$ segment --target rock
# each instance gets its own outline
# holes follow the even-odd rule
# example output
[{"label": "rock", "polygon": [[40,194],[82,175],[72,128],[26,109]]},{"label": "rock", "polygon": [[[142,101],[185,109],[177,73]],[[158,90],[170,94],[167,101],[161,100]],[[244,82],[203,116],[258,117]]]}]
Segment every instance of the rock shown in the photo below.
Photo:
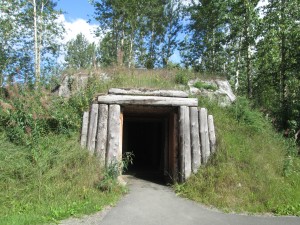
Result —
[{"label": "rock", "polygon": [[221,93],[222,93],[226,94],[229,98],[231,102],[234,102],[236,100],[236,96],[234,94],[228,81],[226,80],[216,80],[217,86],[218,84],[219,90],[217,90]]},{"label": "rock", "polygon": [[[208,80],[200,80],[199,78],[192,80],[191,79],[188,83],[189,89],[189,94],[194,95],[198,95],[206,97],[210,100],[212,100],[217,101],[219,105],[223,107],[231,105],[236,99],[236,97],[233,92],[229,83],[227,80],[216,79]],[[198,88],[194,86],[199,82],[201,82],[203,87]]]},{"label": "rock", "polygon": [[[67,98],[68,98],[74,93],[86,87],[89,78],[94,76],[86,73],[76,73],[78,74],[71,75],[67,75],[63,76],[61,83],[56,87],[52,90],[52,92],[57,94],[62,97]],[[97,77],[100,81],[105,82],[109,81],[111,79],[109,75],[106,73],[102,73],[98,75],[97,76]]]}]

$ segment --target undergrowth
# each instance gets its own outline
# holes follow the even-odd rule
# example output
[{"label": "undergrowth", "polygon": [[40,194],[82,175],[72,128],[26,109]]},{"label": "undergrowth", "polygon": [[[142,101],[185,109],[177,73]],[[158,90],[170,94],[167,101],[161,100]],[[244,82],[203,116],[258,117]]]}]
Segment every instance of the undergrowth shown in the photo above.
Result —
[{"label": "undergrowth", "polygon": [[[113,165],[105,170],[98,160],[80,148],[78,139],[81,122],[82,113],[87,110],[97,93],[106,93],[110,87],[125,87],[175,89],[184,88],[188,80],[197,76],[190,71],[172,70],[135,70],[111,68],[104,72],[111,75],[111,79],[104,82],[99,80],[96,75],[89,78],[87,82],[87,87],[76,92],[69,98],[64,99],[54,95],[47,90],[35,90],[19,85],[7,86],[0,101],[0,224],[37,224],[57,221],[71,216],[91,213],[100,210],[107,205],[114,204],[124,191],[116,182],[116,175],[120,170],[120,165]],[[186,197],[229,211],[246,211],[256,213],[272,212],[281,215],[300,215],[300,161],[296,153],[294,143],[285,140],[271,128],[270,123],[266,121],[260,113],[252,109],[246,99],[239,99],[233,107],[221,108],[200,98],[200,107],[206,106],[214,118],[217,131],[218,151],[210,160],[207,166],[203,167],[184,184],[175,186],[177,192]],[[126,163],[130,163],[130,158],[121,166],[126,168]]]},{"label": "undergrowth", "polygon": [[200,99],[200,105],[207,107],[209,112],[214,116],[215,126],[217,130],[217,153],[212,157],[207,165],[200,168],[198,173],[194,175],[185,183],[181,185],[175,185],[176,191],[181,195],[200,202],[229,211],[256,213],[265,213],[269,212],[280,215],[295,215],[300,216],[300,160],[296,153],[297,152],[293,142],[285,139],[279,134],[274,131],[270,122],[265,119],[262,114],[252,109],[246,99],[240,98],[233,106],[226,108],[221,108],[213,103]]},{"label": "undergrowth", "polygon": [[105,178],[105,171],[97,159],[81,149],[78,143],[77,134],[65,135],[50,135],[42,138],[32,147],[17,146],[6,141],[4,134],[0,132],[0,143],[2,150],[0,153],[0,224],[39,224],[49,222],[54,222],[72,216],[77,216],[90,213],[101,210],[105,206],[113,204],[117,201],[124,191],[124,189],[115,183],[104,191],[96,186]]}]

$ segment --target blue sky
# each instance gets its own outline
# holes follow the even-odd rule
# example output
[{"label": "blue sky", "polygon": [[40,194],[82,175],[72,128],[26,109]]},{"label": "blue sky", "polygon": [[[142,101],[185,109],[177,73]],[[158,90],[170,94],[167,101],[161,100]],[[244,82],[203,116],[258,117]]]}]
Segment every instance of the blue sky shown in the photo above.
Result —
[{"label": "blue sky", "polygon": [[57,7],[63,11],[65,16],[66,20],[70,22],[80,18],[86,20],[91,19],[93,14],[94,10],[93,6],[87,1],[89,0],[60,0],[58,3]]},{"label": "blue sky", "polygon": [[[95,37],[94,32],[97,27],[97,23],[93,18],[94,9],[92,5],[86,0],[59,0],[56,8],[62,10],[64,14],[60,16],[59,21],[64,24],[65,30],[64,38],[61,42],[65,43],[75,38],[78,33],[83,33],[90,42],[94,42],[98,43],[100,39]],[[91,23],[87,22],[91,19]]]},{"label": "blue sky", "polygon": [[[92,5],[86,0],[59,0],[58,3],[57,8],[63,10],[64,14],[60,19],[65,26],[66,31],[63,42],[65,43],[70,40],[75,38],[77,34],[82,33],[86,36],[89,41],[98,43],[100,39],[94,36],[94,32],[97,27],[97,22],[93,18],[94,9]],[[180,60],[179,52],[177,50],[170,59],[174,62],[179,62]],[[260,0],[259,5],[263,5],[268,3],[268,0]],[[88,20],[91,20],[91,23],[88,23]],[[185,0],[188,1],[190,0]]]},{"label": "blue sky", "polygon": [[[66,31],[63,43],[65,43],[70,40],[75,38],[77,34],[82,33],[85,35],[90,42],[98,42],[100,39],[95,38],[93,34],[93,30],[95,30],[97,26],[97,22],[93,18],[94,9],[92,5],[86,0],[59,0],[57,5],[57,9],[61,9],[64,13],[63,18],[62,16],[61,21],[65,24]],[[177,50],[171,58],[172,61],[179,62],[179,53]],[[91,19],[91,23],[87,22]]]}]

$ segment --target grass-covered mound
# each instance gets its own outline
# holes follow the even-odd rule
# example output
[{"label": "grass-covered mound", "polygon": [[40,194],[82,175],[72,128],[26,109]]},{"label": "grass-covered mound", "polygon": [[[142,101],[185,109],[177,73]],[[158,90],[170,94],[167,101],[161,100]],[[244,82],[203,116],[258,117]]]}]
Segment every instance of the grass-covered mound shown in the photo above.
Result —
[{"label": "grass-covered mound", "polygon": [[[189,79],[200,76],[184,70],[130,70],[113,68],[104,72],[111,75],[111,80],[102,83],[96,76],[89,79],[86,88],[75,92],[68,100],[52,95],[49,90],[33,90],[21,85],[10,86],[0,92],[0,224],[37,224],[55,221],[74,215],[88,214],[99,210],[106,205],[114,204],[124,191],[113,179],[115,170],[104,170],[96,159],[80,148],[79,143],[79,134],[83,110],[87,110],[93,98],[96,93],[105,93],[111,87],[155,88],[170,89],[182,88]],[[248,103],[240,100],[237,105],[227,108],[221,108],[200,98],[200,107],[206,106],[210,114],[214,115],[217,132],[218,150],[207,166],[201,168],[198,174],[190,178],[185,184],[175,186],[178,192],[184,196],[228,211],[269,212],[280,214],[300,215],[300,160],[296,155],[293,143],[287,141],[273,130],[270,122],[266,121],[261,114],[250,109]]]},{"label": "grass-covered mound", "polygon": [[27,147],[17,146],[8,142],[2,132],[0,135],[0,144],[1,148],[0,155],[0,224],[37,224],[59,220],[70,216],[90,213],[101,210],[104,206],[115,203],[121,195],[123,190],[115,184],[110,190],[103,190],[98,188],[100,182],[102,182],[105,175],[105,172],[95,157],[90,156],[87,151],[83,151],[78,144],[78,135],[52,135],[42,138],[36,143],[34,147]]},{"label": "grass-covered mound", "polygon": [[245,99],[239,99],[236,104],[228,108],[221,108],[200,98],[200,106],[206,106],[210,113],[214,115],[215,124],[217,131],[217,152],[211,159],[207,166],[201,168],[197,174],[192,176],[185,184],[175,186],[178,193],[183,196],[227,211],[258,213],[267,213],[269,212],[282,215],[295,215],[300,216],[300,160],[297,156],[296,149],[294,143],[290,142],[274,131],[270,123],[258,112],[249,108],[249,105]]},{"label": "grass-covered mound", "polygon": [[38,224],[52,222],[75,215],[88,214],[100,210],[105,206],[113,204],[118,200],[124,191],[122,187],[118,186],[111,173],[105,170],[98,160],[80,147],[79,142],[79,133],[81,122],[82,111],[87,109],[96,90],[101,90],[102,85],[92,80],[88,88],[68,99],[64,99],[54,95],[48,90],[33,90],[25,86],[20,85],[8,86],[2,93],[0,101],[0,224]]}]

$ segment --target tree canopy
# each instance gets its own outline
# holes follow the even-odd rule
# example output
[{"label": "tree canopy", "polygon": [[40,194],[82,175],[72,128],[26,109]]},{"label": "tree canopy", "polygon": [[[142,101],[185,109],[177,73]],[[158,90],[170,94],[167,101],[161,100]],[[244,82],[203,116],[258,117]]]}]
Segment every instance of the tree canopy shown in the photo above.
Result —
[{"label": "tree canopy", "polygon": [[[66,44],[65,66],[77,69],[88,69],[116,65],[130,68],[141,67],[150,69],[167,67],[172,64],[171,58],[175,56],[182,67],[208,74],[223,76],[230,80],[237,94],[247,96],[254,104],[272,115],[278,127],[296,133],[300,128],[300,48],[300,2],[296,0],[270,0],[264,6],[260,0],[234,0],[214,1],[204,0],[192,1],[188,4],[178,0],[92,0],[91,3],[94,7],[94,18],[99,24],[98,35],[104,35],[100,43],[89,43],[82,33]],[[62,35],[63,27],[59,24],[57,19],[61,12],[55,9],[57,1],[53,0],[2,0],[0,4],[0,82],[2,86],[16,80],[39,86],[40,81],[46,81],[58,66],[55,59],[60,54],[61,44],[56,40]]]}]

